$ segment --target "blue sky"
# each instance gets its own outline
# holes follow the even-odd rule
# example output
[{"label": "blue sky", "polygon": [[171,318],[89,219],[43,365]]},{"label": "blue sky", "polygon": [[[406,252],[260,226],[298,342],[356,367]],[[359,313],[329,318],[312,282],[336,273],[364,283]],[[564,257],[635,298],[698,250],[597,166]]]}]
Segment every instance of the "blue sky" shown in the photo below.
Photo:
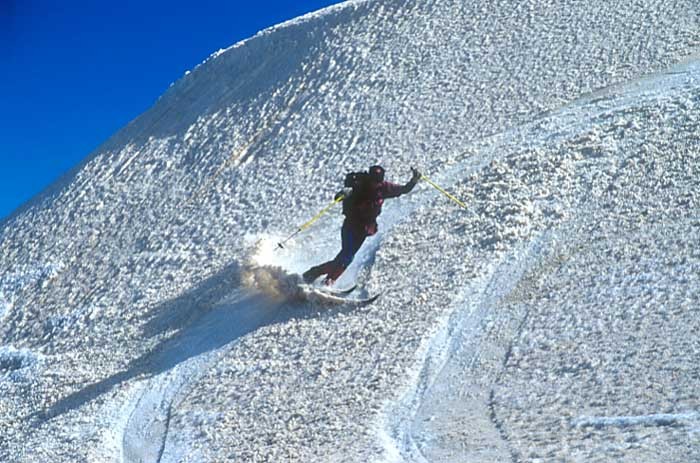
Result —
[{"label": "blue sky", "polygon": [[170,85],[216,50],[230,46],[264,28],[335,3],[340,0],[256,0],[252,1],[198,0],[121,0],[117,2],[90,0],[0,0],[0,220],[5,217],[77,164],[115,132],[150,107]]}]

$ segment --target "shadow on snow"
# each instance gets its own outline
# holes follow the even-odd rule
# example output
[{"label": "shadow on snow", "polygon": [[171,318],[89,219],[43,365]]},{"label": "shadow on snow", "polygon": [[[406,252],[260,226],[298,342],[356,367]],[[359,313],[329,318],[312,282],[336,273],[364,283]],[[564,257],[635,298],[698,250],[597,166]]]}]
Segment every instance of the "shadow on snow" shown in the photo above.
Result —
[{"label": "shadow on snow", "polygon": [[[191,290],[173,299],[158,305],[151,312],[152,316],[143,326],[144,338],[166,335],[155,347],[129,363],[125,369],[77,391],[59,400],[46,410],[32,414],[28,417],[33,426],[38,426],[54,418],[79,408],[124,383],[133,379],[144,380],[170,370],[190,359],[219,349],[264,326],[296,319],[313,318],[321,315],[317,307],[304,301],[275,300],[265,295],[242,288],[240,281],[240,266],[236,262],[226,267],[215,275],[204,280]],[[341,307],[323,310],[323,316],[331,316],[349,309]]]}]

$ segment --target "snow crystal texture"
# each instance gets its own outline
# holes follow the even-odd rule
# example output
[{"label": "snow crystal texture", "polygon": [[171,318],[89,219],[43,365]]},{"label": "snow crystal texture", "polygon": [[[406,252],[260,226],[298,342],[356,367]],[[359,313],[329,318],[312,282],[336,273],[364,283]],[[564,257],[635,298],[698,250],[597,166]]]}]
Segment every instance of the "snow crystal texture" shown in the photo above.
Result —
[{"label": "snow crystal texture", "polygon": [[[684,462],[700,460],[700,398],[697,393],[700,274],[698,199],[700,172],[700,12],[694,0],[556,2],[424,0],[355,0],[290,21],[216,53],[169,88],[152,108],[114,135],[69,174],[2,223],[0,230],[0,462],[109,462],[457,462],[548,461]],[[405,183],[413,165],[468,205],[464,210],[422,181],[410,195],[386,201],[378,235],[368,240],[338,285],[358,283],[383,297],[364,308],[326,307],[292,296],[295,274],[336,254],[342,217],[337,207],[279,250],[276,245],[330,202],[347,172],[382,163],[390,180]]]}]

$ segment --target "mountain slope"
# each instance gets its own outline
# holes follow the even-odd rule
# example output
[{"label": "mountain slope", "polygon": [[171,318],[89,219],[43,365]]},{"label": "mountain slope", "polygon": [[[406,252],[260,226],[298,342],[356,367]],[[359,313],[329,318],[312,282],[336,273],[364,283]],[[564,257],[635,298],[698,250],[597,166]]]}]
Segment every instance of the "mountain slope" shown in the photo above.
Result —
[{"label": "mountain slope", "polygon": [[[660,342],[682,328],[694,332],[698,255],[671,235],[697,241],[697,79],[698,15],[694,2],[588,2],[566,6],[505,1],[472,4],[447,0],[419,1],[351,1],[267,30],[212,57],[172,86],[154,106],[105,143],[75,172],[4,224],[0,236],[0,375],[0,405],[9,424],[0,439],[2,461],[357,461],[376,460],[483,461],[554,459],[570,456],[637,461],[682,461],[693,452],[694,435],[684,426],[631,435],[595,417],[698,411],[697,397],[686,387],[697,372],[688,336],[639,358],[639,364],[671,365],[678,389],[654,388],[634,380],[640,365],[615,347],[637,335]],[[391,180],[405,181],[413,164],[464,200],[470,209],[464,212],[425,184],[408,196],[386,203],[379,236],[369,241],[340,285],[355,277],[385,296],[370,307],[353,311],[271,299],[244,284],[251,264],[297,272],[336,253],[341,215],[331,213],[282,252],[272,252],[276,242],[327,204],[346,173],[378,162],[385,165]],[[588,340],[585,355],[575,347],[579,338]],[[623,313],[631,323],[613,324]]]}]

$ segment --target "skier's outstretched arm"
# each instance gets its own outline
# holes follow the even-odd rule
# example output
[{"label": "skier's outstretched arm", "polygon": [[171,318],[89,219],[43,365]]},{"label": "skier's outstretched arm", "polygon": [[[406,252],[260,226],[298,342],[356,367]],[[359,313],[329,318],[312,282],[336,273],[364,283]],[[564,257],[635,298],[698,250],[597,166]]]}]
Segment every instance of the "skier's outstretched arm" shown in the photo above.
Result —
[{"label": "skier's outstretched arm", "polygon": [[383,198],[390,198],[397,197],[403,194],[411,192],[421,177],[420,172],[414,168],[410,168],[413,174],[409,182],[404,185],[400,185],[388,182],[385,182],[384,185]]}]

